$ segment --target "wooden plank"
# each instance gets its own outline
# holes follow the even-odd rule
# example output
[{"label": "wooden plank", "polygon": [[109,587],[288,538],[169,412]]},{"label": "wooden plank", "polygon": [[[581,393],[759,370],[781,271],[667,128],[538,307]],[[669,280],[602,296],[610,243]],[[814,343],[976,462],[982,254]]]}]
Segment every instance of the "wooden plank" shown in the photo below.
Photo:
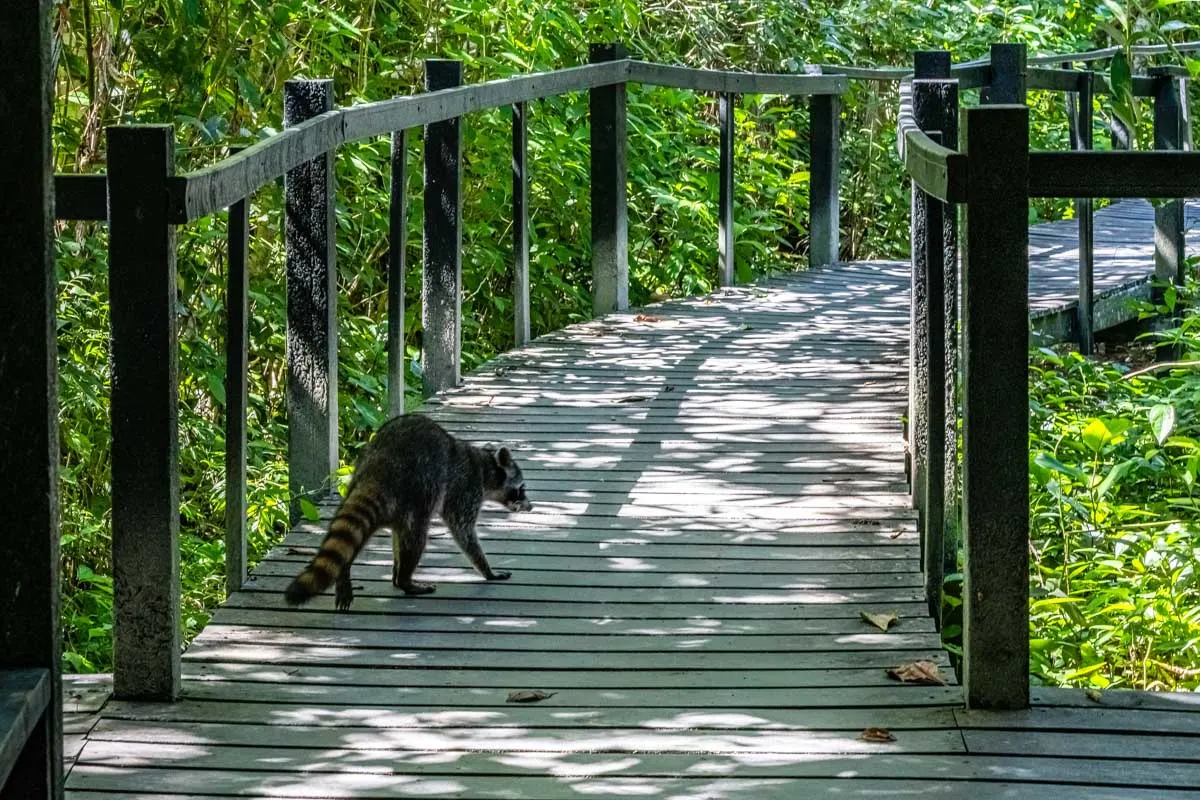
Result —
[{"label": "wooden plank", "polygon": [[1050,152],[1035,151],[1029,153],[1029,197],[1087,197],[1142,198],[1146,197],[1189,198],[1200,197],[1200,152],[1138,152],[1114,151]]},{"label": "wooden plank", "polygon": [[[1058,731],[1044,732],[983,730],[967,730],[962,733],[968,751],[972,753],[1020,756],[1035,753],[1040,757],[1087,758],[1113,758],[1115,754],[1126,761],[1125,768],[1141,771],[1147,768],[1146,762],[1170,761],[1200,762],[1200,728],[1195,736],[1155,736],[1151,739],[1144,734],[1103,734],[1090,731],[1076,732]],[[1130,765],[1127,761],[1142,761],[1141,765]]]},{"label": "wooden plank", "polygon": [[682,66],[663,65],[634,60],[629,63],[629,80],[633,82],[705,92],[741,94],[773,94],[793,96],[825,96],[840,95],[849,88],[847,77],[836,75],[788,74],[762,73],[689,68]]},{"label": "wooden plank", "polygon": [[52,702],[52,679],[47,669],[0,669],[0,791],[3,791],[9,776],[15,776],[29,785],[35,778],[41,777],[43,794],[50,796],[49,787],[45,785],[48,777],[56,771],[57,764],[46,760],[48,745],[37,736],[45,737],[47,730],[45,723],[46,711],[58,704]]},{"label": "wooden plank", "polygon": [[55,174],[53,178],[54,194],[54,220],[64,220],[107,221],[108,214],[107,176],[102,174]]},{"label": "wooden plank", "polygon": [[1036,706],[1022,711],[1000,712],[955,710],[955,716],[964,732],[971,729],[993,730],[1078,732],[1147,735],[1146,745],[1151,746],[1156,735],[1196,735],[1198,729],[1196,716],[1172,711],[1144,711],[1114,708],[1049,708]]}]

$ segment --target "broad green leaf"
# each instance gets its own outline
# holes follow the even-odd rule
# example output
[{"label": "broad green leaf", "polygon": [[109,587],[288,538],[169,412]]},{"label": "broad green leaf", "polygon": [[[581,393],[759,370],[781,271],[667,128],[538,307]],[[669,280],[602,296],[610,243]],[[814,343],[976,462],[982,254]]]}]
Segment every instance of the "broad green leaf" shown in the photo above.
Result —
[{"label": "broad green leaf", "polygon": [[1035,463],[1042,468],[1070,476],[1078,479],[1082,479],[1086,476],[1082,469],[1064,464],[1054,457],[1047,453],[1042,452],[1037,454],[1035,458]]},{"label": "broad green leaf", "polygon": [[1152,432],[1158,444],[1162,445],[1173,431],[1176,420],[1175,408],[1168,404],[1160,404],[1151,408],[1148,413],[1149,420]]},{"label": "broad green leaf", "polygon": [[301,512],[309,522],[317,522],[319,519],[319,511],[316,505],[306,498],[301,497],[298,502]]}]

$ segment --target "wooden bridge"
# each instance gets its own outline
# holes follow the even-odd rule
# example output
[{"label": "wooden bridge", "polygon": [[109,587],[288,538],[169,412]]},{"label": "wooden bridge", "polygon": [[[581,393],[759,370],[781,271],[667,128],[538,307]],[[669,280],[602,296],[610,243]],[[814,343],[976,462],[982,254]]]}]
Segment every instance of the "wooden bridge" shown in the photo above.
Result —
[{"label": "wooden bridge", "polygon": [[[894,79],[890,71],[780,77],[644,65],[605,45],[587,67],[458,89],[454,64],[430,63],[428,95],[332,110],[327,82],[296,82],[289,91],[290,131],[197,174],[173,176],[169,129],[113,129],[107,179],[27,176],[22,191],[1,192],[6,230],[48,230],[47,201],[58,190],[57,216],[109,221],[113,326],[113,469],[117,644],[113,690],[89,678],[58,688],[56,539],[3,538],[0,585],[32,586],[0,604],[4,646],[0,719],[0,778],[5,798],[61,793],[78,799],[238,797],[767,797],[1176,798],[1200,792],[1200,705],[1192,695],[1030,689],[1028,672],[1026,364],[1031,308],[1042,335],[1090,337],[1125,313],[1105,296],[1143,292],[1149,276],[1182,280],[1186,207],[1128,202],[1084,214],[1077,245],[1064,247],[1059,227],[1026,229],[1030,196],[1200,196],[1200,154],[1091,152],[1029,153],[1026,86],[1085,96],[1090,131],[1091,73],[1037,66],[1020,47],[997,46],[990,61],[951,66],[947,54],[920,54],[906,89],[898,143],[915,187],[912,263],[837,261],[837,97],[852,79]],[[229,481],[230,599],[181,657],[179,652],[173,226],[230,208],[229,475],[244,474],[246,201],[256,187],[287,173],[289,202],[307,213],[289,224],[289,276],[312,294],[312,306],[290,311],[292,490],[315,497],[336,459],[336,364],[323,356],[337,329],[329,293],[332,150],[344,141],[406,130],[420,126],[443,158],[427,161],[424,323],[428,413],[465,438],[513,445],[526,471],[533,512],[487,511],[480,530],[493,563],[515,572],[503,585],[480,582],[443,536],[435,538],[420,571],[440,587],[434,596],[406,598],[391,590],[387,541],[372,541],[354,572],[361,589],[351,613],[335,614],[327,597],[300,611],[282,607],[281,589],[318,543],[323,525],[302,523],[246,577],[243,489]],[[624,200],[624,84],[634,80],[722,93],[773,92],[809,96],[813,115],[812,266],[808,271],[635,311],[627,308]],[[530,341],[461,380],[458,374],[458,116],[514,103],[518,339],[528,318],[524,236],[524,103],[543,94],[591,91],[595,320]],[[4,399],[5,480],[29,500],[31,529],[55,534],[53,471],[18,467],[55,461],[52,270],[43,238],[22,236],[13,247],[50,269],[20,275],[0,314],[17,331],[48,330],[3,341],[6,383],[37,388]],[[957,554],[956,517],[964,533],[966,634],[960,687],[937,634],[942,572]],[[1169,69],[1137,80],[1138,93],[1156,98],[1156,149],[1184,149],[1180,74]],[[732,279],[732,129],[722,124],[721,274]],[[988,105],[966,111],[959,150],[957,88],[984,87]],[[961,403],[963,475],[947,454]],[[42,78],[9,77],[33,107]],[[965,208],[961,271],[953,204]],[[392,387],[404,373],[393,325]]]}]

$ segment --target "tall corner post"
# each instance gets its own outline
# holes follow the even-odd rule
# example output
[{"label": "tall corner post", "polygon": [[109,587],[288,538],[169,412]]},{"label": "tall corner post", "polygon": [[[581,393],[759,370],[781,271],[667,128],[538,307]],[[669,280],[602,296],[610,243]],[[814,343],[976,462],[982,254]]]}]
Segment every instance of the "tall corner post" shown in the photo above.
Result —
[{"label": "tall corner post", "polygon": [[[1172,199],[1155,207],[1155,277],[1161,281],[1181,286],[1185,281],[1185,207],[1182,199]],[[1184,150],[1183,109],[1187,102],[1186,79],[1165,73],[1156,75],[1154,105],[1154,150]]]},{"label": "tall corner post", "polygon": [[[426,397],[458,385],[460,380],[461,336],[461,210],[462,135],[461,118],[454,118],[426,125],[424,131],[424,215],[422,305],[424,393]],[[462,83],[462,61],[431,59],[425,62],[425,89],[430,92],[457,87]]]},{"label": "tall corner post", "polygon": [[[0,28],[0,45],[10,65],[0,76],[0,103],[7,120],[0,150],[0,238],[5,242],[5,289],[0,295],[0,395],[0,440],[5,444],[0,463],[0,481],[19,503],[19,517],[8,522],[11,529],[0,541],[0,625],[0,669],[36,669],[48,672],[46,706],[18,755],[9,777],[13,797],[61,798],[63,794],[59,568],[59,458],[55,264],[52,251],[54,207],[51,149],[53,62],[51,51],[51,1],[12,3]],[[0,786],[0,796],[11,796]]]},{"label": "tall corner post", "polygon": [[241,589],[246,579],[248,566],[246,529],[247,509],[247,443],[246,420],[248,409],[248,294],[249,197],[233,204],[229,207],[227,236],[228,266],[226,293],[227,334],[226,338],[225,421],[226,454],[225,461],[225,554],[227,595]]},{"label": "tall corner post", "polygon": [[[593,285],[593,311],[596,316],[628,309],[627,152],[626,83],[591,88],[589,100],[591,150],[591,210]],[[590,44],[590,63],[600,63],[621,60],[628,57],[626,49],[621,43]]]},{"label": "tall corner post", "polygon": [[965,553],[963,680],[968,708],[1019,709],[1029,705],[1028,555],[1029,525],[1028,458],[1028,108],[1022,104],[976,107],[965,112],[965,136],[969,162],[963,279],[963,522]]},{"label": "tall corner post", "polygon": [[528,103],[522,102],[512,105],[512,171],[513,193],[513,259],[514,343],[518,348],[528,343],[531,337],[530,308],[529,250],[530,243],[529,226],[527,143]]},{"label": "tall corner post", "polygon": [[736,283],[734,222],[734,156],[736,95],[723,91],[718,97],[719,160],[718,235],[719,285],[729,287]]},{"label": "tall corner post", "polygon": [[990,71],[989,84],[981,90],[980,101],[984,104],[1025,104],[1027,93],[1027,49],[1025,43],[993,43],[990,49]]},{"label": "tall corner post", "polygon": [[407,227],[407,142],[405,129],[392,132],[390,155],[391,166],[390,178],[389,233],[387,296],[388,412],[389,418],[404,414],[405,385],[405,298]]},{"label": "tall corner post", "polygon": [[839,95],[826,94],[810,96],[810,250],[809,259],[810,267],[827,266],[837,261],[840,247],[839,221],[840,217],[840,124],[841,102]]},{"label": "tall corner post", "polygon": [[[1075,198],[1075,214],[1078,221],[1079,261],[1077,314],[1078,342],[1080,353],[1090,355],[1094,348],[1094,254],[1093,199],[1089,198]],[[1067,95],[1067,108],[1072,151],[1089,151],[1093,149],[1093,116],[1094,72],[1087,70],[1078,73],[1078,89]]]},{"label": "tall corner post", "polygon": [[[926,297],[928,264],[926,260],[927,218],[928,197],[915,184],[911,191],[910,239],[911,246],[909,397],[908,420],[908,467],[912,504],[920,512],[924,503],[927,457],[928,421],[925,416],[927,407],[929,350],[925,335],[927,328],[928,306]],[[921,51],[914,54],[914,76],[913,99],[915,112],[918,92],[922,94],[927,120],[916,119],[924,131],[934,132],[936,128],[924,126],[940,114],[931,113],[937,94],[929,94],[929,85],[919,88],[916,81],[949,78],[951,61],[948,51]]]},{"label": "tall corner post", "polygon": [[175,227],[168,219],[167,191],[173,171],[174,136],[169,124],[108,128],[109,270],[112,369],[111,410],[112,446],[112,552],[114,591],[114,696],[123,699],[170,701],[180,696],[180,627],[178,414]]},{"label": "tall corner post", "polygon": [[[292,523],[302,518],[300,499],[316,500],[327,489],[338,462],[338,385],[334,163],[334,150],[329,151],[285,173],[285,228],[287,276],[287,336],[289,448],[289,488]],[[287,80],[284,95],[284,124],[287,129],[334,108],[333,80]]]}]

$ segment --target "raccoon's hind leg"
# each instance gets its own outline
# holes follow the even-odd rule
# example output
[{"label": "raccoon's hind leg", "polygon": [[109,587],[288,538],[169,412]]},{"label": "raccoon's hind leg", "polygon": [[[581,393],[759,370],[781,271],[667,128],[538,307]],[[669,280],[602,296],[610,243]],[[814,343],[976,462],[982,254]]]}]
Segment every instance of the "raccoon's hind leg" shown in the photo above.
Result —
[{"label": "raccoon's hind leg", "polygon": [[429,520],[427,516],[422,519],[409,514],[405,520],[396,522],[393,526],[392,540],[393,544],[393,586],[402,590],[407,595],[431,594],[437,589],[433,584],[415,582],[411,579],[422,556],[428,539]]},{"label": "raccoon's hind leg", "polygon": [[511,572],[500,570],[492,570],[479,542],[475,529],[475,518],[462,519],[452,516],[445,519],[448,528],[455,542],[477,570],[487,581],[499,581],[506,580],[511,577]]},{"label": "raccoon's hind leg", "polygon": [[340,612],[345,612],[349,610],[354,598],[354,593],[351,581],[351,564],[347,564],[339,575],[335,585],[335,609]]}]

